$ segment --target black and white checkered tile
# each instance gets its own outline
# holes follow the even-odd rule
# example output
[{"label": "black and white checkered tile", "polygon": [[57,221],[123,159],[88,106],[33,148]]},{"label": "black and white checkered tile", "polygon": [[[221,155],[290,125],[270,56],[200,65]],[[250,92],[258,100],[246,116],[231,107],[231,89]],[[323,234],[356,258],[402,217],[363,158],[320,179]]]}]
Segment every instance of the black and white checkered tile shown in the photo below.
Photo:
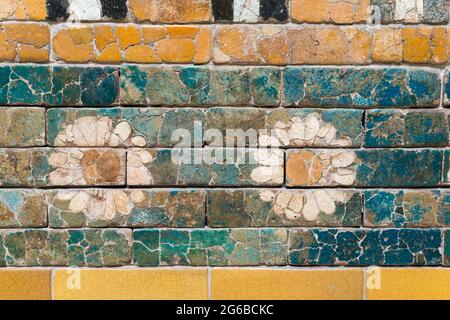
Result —
[{"label": "black and white checkered tile", "polygon": [[232,22],[245,22],[249,23],[272,20],[279,21],[284,21],[288,19],[288,10],[286,0],[212,0],[213,10],[215,21]]}]

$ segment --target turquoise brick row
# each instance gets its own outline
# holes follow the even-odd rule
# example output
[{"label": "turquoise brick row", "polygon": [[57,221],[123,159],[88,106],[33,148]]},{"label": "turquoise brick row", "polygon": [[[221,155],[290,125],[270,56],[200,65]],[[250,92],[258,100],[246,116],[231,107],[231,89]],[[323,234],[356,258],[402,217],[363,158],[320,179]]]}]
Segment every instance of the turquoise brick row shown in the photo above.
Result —
[{"label": "turquoise brick row", "polygon": [[[277,106],[281,104],[286,106],[337,107],[377,107],[381,108],[435,107],[441,103],[441,78],[438,71],[416,68],[355,68],[351,67],[339,68],[309,67],[269,68],[229,67],[171,67],[167,68],[127,65],[120,67],[95,67],[32,65],[0,66],[0,105],[33,105],[70,106],[83,105],[88,106],[131,105],[204,106]],[[448,84],[446,84],[445,102],[448,100]]]},{"label": "turquoise brick row", "polygon": [[52,228],[111,228],[118,227],[141,228],[149,227],[160,228],[202,228],[207,225],[211,228],[320,227],[357,227],[361,226],[383,228],[417,228],[450,227],[450,192],[436,189],[416,190],[385,190],[317,189],[313,190],[293,189],[187,189],[76,189],[52,190],[0,189],[0,211],[2,215],[0,222],[0,229],[11,228],[42,228],[48,226]]},{"label": "turquoise brick row", "polygon": [[421,265],[433,266],[448,265],[450,254],[450,239],[448,230],[432,229],[294,229],[277,228],[244,229],[199,229],[191,230],[169,229],[67,229],[63,230],[43,229],[0,230],[0,266],[20,267],[25,266],[87,266],[91,267],[133,265],[149,267],[158,266],[229,266],[286,265],[301,266],[334,265],[349,265],[353,266],[366,265],[398,266]]}]

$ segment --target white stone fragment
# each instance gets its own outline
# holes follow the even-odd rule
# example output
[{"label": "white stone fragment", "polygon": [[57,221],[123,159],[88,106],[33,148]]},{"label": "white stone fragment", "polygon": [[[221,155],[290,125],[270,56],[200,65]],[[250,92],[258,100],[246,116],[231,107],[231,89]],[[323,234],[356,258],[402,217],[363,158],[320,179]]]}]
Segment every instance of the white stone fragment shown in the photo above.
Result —
[{"label": "white stone fragment", "polygon": [[395,20],[404,20],[407,22],[419,22],[419,18],[423,15],[424,9],[423,4],[423,0],[396,0],[395,11]]},{"label": "white stone fragment", "polygon": [[308,221],[312,221],[316,220],[320,212],[319,208],[316,201],[315,197],[313,193],[308,193],[305,195],[306,201],[303,210],[303,214],[304,218]]},{"label": "white stone fragment", "polygon": [[272,191],[268,190],[264,190],[260,191],[260,197],[262,201],[267,202],[271,202],[275,199],[275,195]]},{"label": "white stone fragment", "polygon": [[125,121],[121,121],[123,122],[118,123],[116,127],[114,129],[113,133],[117,134],[122,141],[123,142],[124,142],[131,136],[132,130],[132,129],[129,123]]},{"label": "white stone fragment", "polygon": [[355,162],[356,156],[353,151],[344,151],[334,155],[333,154],[331,165],[332,163],[332,167],[337,168],[344,168],[349,166]]},{"label": "white stone fragment", "polygon": [[321,211],[325,213],[326,214],[332,214],[335,212],[336,208],[334,200],[331,197],[327,192],[322,190],[319,190],[314,192],[318,205]]},{"label": "white stone fragment", "polygon": [[234,0],[234,22],[257,22],[259,15],[260,0]]},{"label": "white stone fragment", "polygon": [[73,21],[87,21],[100,20],[102,16],[101,14],[102,10],[101,4],[100,0],[69,0],[69,10],[68,8],[69,16],[68,20]]},{"label": "white stone fragment", "polygon": [[86,192],[82,191],[81,191],[74,197],[73,197],[69,204],[69,210],[74,213],[76,213],[83,212],[87,207],[87,205],[89,201],[89,196]]}]

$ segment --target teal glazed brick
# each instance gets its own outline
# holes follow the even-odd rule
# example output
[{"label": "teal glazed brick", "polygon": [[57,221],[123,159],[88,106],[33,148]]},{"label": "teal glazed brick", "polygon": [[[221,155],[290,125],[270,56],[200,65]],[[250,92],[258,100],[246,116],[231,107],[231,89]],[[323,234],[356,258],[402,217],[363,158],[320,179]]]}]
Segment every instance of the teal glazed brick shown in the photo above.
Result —
[{"label": "teal glazed brick", "polygon": [[366,118],[365,147],[426,147],[439,146],[444,147],[448,145],[449,139],[449,134],[447,116],[446,112],[420,111],[384,110],[370,110],[366,112]]},{"label": "teal glazed brick", "polygon": [[124,189],[85,189],[81,190],[63,190],[48,192],[48,202],[49,225],[53,228],[71,228],[90,227],[94,228],[115,227],[163,227],[186,228],[200,228],[205,226],[205,214],[206,192],[201,190],[190,190],[186,189],[180,190],[150,190],[136,189],[132,190]]},{"label": "teal glazed brick", "polygon": [[444,255],[444,260],[443,264],[446,266],[450,266],[450,230],[445,230],[443,231],[444,235],[444,249],[443,247]]},{"label": "teal glazed brick", "polygon": [[[50,146],[62,146],[97,147],[108,146],[115,147],[120,146],[133,147],[174,147],[181,141],[172,139],[173,132],[177,129],[186,130],[191,138],[186,146],[194,146],[195,138],[201,141],[202,125],[204,118],[204,111],[197,109],[186,108],[180,109],[156,108],[82,108],[48,109],[47,141]],[[196,122],[200,123],[199,132],[195,131]]]},{"label": "teal glazed brick", "polygon": [[51,170],[51,168],[48,162],[48,149],[11,149],[0,149],[0,186],[5,187],[21,187],[46,186],[48,181],[48,175]]},{"label": "teal glazed brick", "polygon": [[111,67],[77,67],[71,66],[21,65],[19,66],[4,66],[0,67],[0,73],[2,80],[0,83],[0,103],[6,105],[52,105],[56,106],[63,105],[82,105],[93,106],[110,105],[115,103],[119,94],[119,82],[118,69]]},{"label": "teal glazed brick", "polygon": [[365,68],[339,68],[301,67],[297,68],[289,67],[284,70],[284,91],[283,106],[337,107],[341,106],[354,107],[376,107],[381,108],[400,107],[404,108],[415,107],[438,107],[440,100],[441,84],[439,72],[433,71],[416,69],[394,68],[371,69]]},{"label": "teal glazed brick", "polygon": [[448,68],[445,72],[444,81],[444,94],[443,103],[446,107],[450,107],[450,87],[449,74],[449,70]]},{"label": "teal glazed brick", "polygon": [[247,105],[278,106],[280,98],[281,70],[273,68],[235,68],[181,67],[144,67],[131,65],[121,66],[120,97],[120,103],[127,105],[199,106],[208,105]]},{"label": "teal glazed brick", "polygon": [[30,108],[13,107],[9,108],[0,108],[0,146],[7,147],[22,147],[45,146],[45,108]]},{"label": "teal glazed brick", "polygon": [[292,229],[289,234],[289,265],[338,265],[361,266],[373,265],[386,266],[417,266],[421,265],[432,266],[442,265],[442,256],[441,249],[442,235],[440,229]]},{"label": "teal glazed brick", "polygon": [[11,228],[34,227],[45,227],[47,224],[47,206],[45,193],[38,190],[1,189],[0,192],[0,228]]},{"label": "teal glazed brick", "polygon": [[127,183],[131,186],[251,186],[281,186],[284,180],[284,152],[279,149],[269,149],[219,148],[188,148],[182,149],[177,148],[173,149],[129,149],[127,156]]},{"label": "teal glazed brick", "polygon": [[[207,145],[220,147],[225,145],[232,147],[236,146],[241,147],[250,146],[255,147],[259,145],[258,136],[261,131],[267,128],[266,123],[266,110],[252,107],[253,108],[228,108],[214,107],[206,110],[205,121],[205,141]],[[214,134],[217,129],[221,134],[221,139]],[[236,138],[241,134],[245,136],[245,140]],[[228,134],[234,129],[235,134]]]},{"label": "teal glazed brick", "polygon": [[280,102],[280,86],[282,74],[281,69],[277,68],[255,68],[251,70],[251,88],[253,100],[254,105],[259,106],[278,106]]},{"label": "teal glazed brick", "polygon": [[248,189],[240,190],[213,189],[208,191],[208,197],[207,218],[209,227],[218,228],[228,227],[232,228],[241,227],[264,227],[321,226],[328,227],[339,226],[356,227],[362,225],[362,192],[347,190],[317,190],[313,191],[268,189],[252,190]]},{"label": "teal glazed brick", "polygon": [[399,187],[403,186],[408,187],[426,187],[438,185],[440,178],[442,169],[442,151],[429,149],[416,151],[414,150],[390,149],[388,150],[357,150],[356,154],[360,162],[357,170],[356,179],[360,186],[373,187]]},{"label": "teal glazed brick", "polygon": [[133,256],[134,264],[141,266],[176,266],[180,265],[193,266],[247,266],[270,265],[287,265],[287,245],[288,233],[286,229],[265,229],[205,229],[187,230],[165,229],[151,229],[133,230]]},{"label": "teal glazed brick", "polygon": [[430,149],[415,150],[399,149],[360,149],[356,150],[310,149],[301,150],[287,150],[287,157],[286,168],[287,186],[292,187],[321,186],[321,187],[338,186],[381,187],[430,187],[440,185],[443,156],[442,150]]},{"label": "teal glazed brick", "polygon": [[449,184],[450,182],[450,150],[445,150],[444,153],[444,160],[442,176],[442,182],[445,184]]},{"label": "teal glazed brick", "polygon": [[75,229],[57,230],[45,229],[41,230],[35,229],[23,229],[21,230],[6,230],[0,231],[0,266],[17,267],[52,266],[76,266],[101,267],[129,265],[131,262],[131,230],[123,229]]},{"label": "teal glazed brick", "polygon": [[450,213],[449,209],[450,201],[450,194],[439,190],[399,190],[395,191],[387,190],[366,190],[364,196],[364,218],[365,226],[376,227],[432,227],[449,226],[450,222]]}]

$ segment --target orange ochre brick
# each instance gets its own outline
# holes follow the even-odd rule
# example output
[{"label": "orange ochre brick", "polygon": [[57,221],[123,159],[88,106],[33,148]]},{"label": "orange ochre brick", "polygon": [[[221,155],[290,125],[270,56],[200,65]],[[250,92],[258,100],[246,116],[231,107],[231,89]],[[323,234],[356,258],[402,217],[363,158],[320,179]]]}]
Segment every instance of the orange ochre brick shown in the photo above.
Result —
[{"label": "orange ochre brick", "polygon": [[0,270],[0,300],[51,300],[51,270],[38,270],[24,269],[20,270],[16,269],[10,269],[6,270]]},{"label": "orange ochre brick", "polygon": [[212,14],[211,11],[211,0],[166,0],[162,1],[154,0],[128,0],[130,11],[137,21],[144,21],[170,23],[194,23],[211,21]]},{"label": "orange ochre brick", "polygon": [[10,23],[6,24],[0,24],[0,62],[49,62],[49,57],[50,31],[47,25],[35,23]]},{"label": "orange ochre brick", "polygon": [[74,63],[96,62],[103,63],[119,63],[123,62],[138,63],[186,63],[203,64],[209,62],[211,56],[212,36],[210,27],[190,26],[151,26],[119,25],[115,26],[98,24],[79,27],[62,27],[55,35],[53,39],[53,48],[56,59],[67,62]]}]

